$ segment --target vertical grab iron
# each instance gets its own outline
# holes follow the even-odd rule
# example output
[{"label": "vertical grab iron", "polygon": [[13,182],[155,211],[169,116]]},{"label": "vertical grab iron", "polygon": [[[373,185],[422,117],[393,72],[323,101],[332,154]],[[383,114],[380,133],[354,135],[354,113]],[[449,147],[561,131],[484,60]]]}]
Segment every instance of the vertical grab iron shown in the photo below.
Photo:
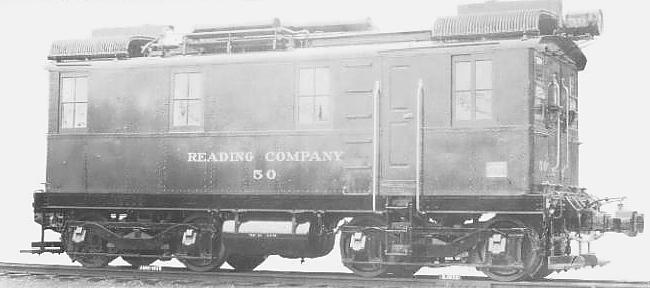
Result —
[{"label": "vertical grab iron", "polygon": [[424,87],[423,80],[420,78],[418,82],[416,107],[417,111],[416,122],[417,120],[416,127],[416,193],[415,198],[416,202],[415,204],[417,212],[420,212],[420,198],[422,191],[423,158],[423,132],[424,112],[423,108],[424,94]]},{"label": "vertical grab iron", "polygon": [[376,200],[378,191],[379,163],[379,131],[380,127],[379,122],[379,105],[380,85],[380,81],[376,81],[375,86],[373,90],[373,152],[372,161],[373,165],[372,176],[372,209],[374,213],[376,210]]}]

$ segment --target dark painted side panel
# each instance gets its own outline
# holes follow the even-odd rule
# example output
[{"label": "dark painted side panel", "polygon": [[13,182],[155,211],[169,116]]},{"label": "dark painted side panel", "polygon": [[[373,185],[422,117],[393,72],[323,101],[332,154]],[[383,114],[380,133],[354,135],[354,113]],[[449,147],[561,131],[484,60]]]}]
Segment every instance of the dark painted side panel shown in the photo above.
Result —
[{"label": "dark painted side panel", "polygon": [[168,98],[170,94],[170,75],[169,68],[137,68],[126,70],[92,70],[89,75],[88,85],[89,89],[88,100],[88,132],[109,133],[130,133],[163,132],[168,130],[169,124]]},{"label": "dark painted side panel", "polygon": [[[84,186],[91,193],[157,194],[164,193],[231,194],[312,194],[341,195],[345,193],[368,194],[370,183],[369,167],[371,163],[366,152],[359,149],[357,139],[369,139],[371,135],[352,132],[304,132],[298,133],[285,133],[281,135],[263,132],[238,135],[194,135],[181,134],[161,136],[145,136],[137,137],[121,135],[80,137],[72,135],[50,136],[49,171],[48,178],[53,192],[83,191]],[[232,153],[241,153],[240,159],[233,159]]]},{"label": "dark painted side panel", "polygon": [[[195,133],[168,133],[171,67],[136,68],[125,70],[91,70],[89,82],[88,132],[96,135],[62,135],[49,137],[48,170],[49,192],[119,193],[125,197],[156,194],[245,196],[266,195],[300,197],[332,196],[344,199],[358,197],[346,194],[366,194],[370,192],[372,164],[372,101],[374,81],[379,80],[382,73],[379,58],[355,59],[326,59],[305,63],[281,63],[231,64],[192,67],[204,73],[204,92],[205,128]],[[529,191],[528,100],[527,67],[527,49],[489,51],[494,62],[495,86],[494,101],[495,124],[488,127],[454,127],[451,118],[451,57],[460,51],[437,52],[433,54],[403,55],[423,78],[425,87],[424,178],[424,195],[462,195],[473,196],[523,194]],[[305,65],[331,67],[331,106],[333,118],[330,127],[296,127],[295,89],[297,76],[296,68]],[[281,162],[265,160],[267,153],[298,152],[342,152],[341,160]],[[217,153],[222,152],[251,152],[254,161],[194,161],[190,153]],[[415,81],[404,88],[404,100],[415,100]],[[405,155],[414,155],[414,143],[401,152]],[[261,171],[263,178],[254,179],[256,170]],[[273,180],[265,173],[274,170]],[[380,143],[382,150],[390,143]],[[368,209],[369,205],[356,209]]]},{"label": "dark painted side panel", "polygon": [[295,76],[293,63],[282,63],[262,64],[236,64],[208,66],[204,68],[205,90],[205,131],[276,130],[294,129],[294,86]]},{"label": "dark painted side panel", "polygon": [[494,109],[496,110],[497,122],[500,125],[529,125],[529,95],[530,79],[529,74],[530,66],[528,49],[507,49],[505,50],[497,50],[493,53],[494,93]]},{"label": "dark painted side panel", "polygon": [[48,192],[86,192],[87,168],[85,165],[86,153],[86,145],[85,140],[79,139],[79,137],[64,139],[55,141],[50,137],[48,141],[47,165],[46,178],[46,187]]},{"label": "dark painted side panel", "polygon": [[424,150],[424,193],[428,195],[498,195],[521,194],[528,189],[529,173],[529,162],[528,129],[471,129],[462,130],[426,130],[424,141],[427,145]]}]

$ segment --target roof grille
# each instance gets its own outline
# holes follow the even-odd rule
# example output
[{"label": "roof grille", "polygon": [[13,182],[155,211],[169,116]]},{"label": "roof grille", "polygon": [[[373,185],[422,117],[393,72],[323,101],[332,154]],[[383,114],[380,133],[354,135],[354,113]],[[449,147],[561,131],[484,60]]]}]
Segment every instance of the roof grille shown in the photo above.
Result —
[{"label": "roof grille", "polygon": [[525,10],[521,11],[512,11],[496,13],[463,15],[448,17],[443,17],[436,20],[434,25],[433,38],[439,40],[451,40],[494,38],[504,38],[521,37],[527,35],[553,35],[558,27],[558,19],[553,13],[543,10]]},{"label": "roof grille", "polygon": [[55,41],[51,46],[50,52],[48,56],[49,60],[63,61],[64,60],[83,60],[109,58],[120,58],[143,57],[143,47],[156,38],[141,36],[123,36],[121,37],[106,37],[72,40],[63,40]]}]

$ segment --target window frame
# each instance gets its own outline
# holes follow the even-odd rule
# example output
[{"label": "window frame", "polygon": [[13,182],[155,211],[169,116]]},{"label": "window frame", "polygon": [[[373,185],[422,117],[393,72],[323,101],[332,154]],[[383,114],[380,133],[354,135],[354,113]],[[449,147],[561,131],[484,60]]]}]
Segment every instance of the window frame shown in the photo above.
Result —
[{"label": "window frame", "polygon": [[[205,77],[205,73],[198,68],[184,68],[182,69],[176,69],[171,72],[170,79],[170,90],[168,102],[169,119],[168,123],[170,132],[190,132],[203,131],[205,124],[205,98],[206,93],[205,84],[206,84]],[[200,113],[199,123],[196,125],[174,125],[175,113],[175,105],[176,101],[197,101],[200,105]],[[176,84],[176,76],[180,74],[198,74],[200,84],[199,98],[175,98]],[[191,82],[188,77],[188,90]],[[186,123],[190,121],[187,119]],[[189,118],[189,112],[187,116]]]},{"label": "window frame", "polygon": [[[88,132],[88,119],[89,97],[89,77],[88,73],[78,72],[68,72],[66,73],[60,73],[58,81],[58,109],[57,114],[59,132],[64,133],[69,133]],[[63,95],[63,85],[64,79],[74,79],[75,85],[73,91],[73,101],[64,102]],[[73,104],[73,113],[72,111],[73,118],[72,122],[73,127],[63,127],[64,109],[64,104]],[[86,115],[85,125],[82,127],[76,127],[76,123],[75,119],[77,115],[76,110],[78,104],[86,104],[85,116]],[[76,81],[80,78],[84,78],[86,82],[85,101],[77,101],[77,96]]]},{"label": "window frame", "polygon": [[[295,77],[296,81],[295,85],[294,102],[294,121],[297,128],[302,129],[308,129],[331,128],[333,125],[333,99],[334,91],[333,87],[332,66],[324,63],[322,64],[298,65],[295,71]],[[316,99],[323,97],[327,99],[327,121],[316,121],[313,109],[311,114],[312,118],[312,123],[301,123],[300,114],[301,113],[300,106],[301,98],[311,98],[313,102],[311,103],[316,103]],[[301,71],[306,69],[312,70],[314,75],[312,85],[314,85],[313,90],[313,94],[309,95],[305,94],[306,95],[301,94]],[[317,69],[327,69],[328,81],[327,94],[320,94],[317,92],[316,77],[315,77]]]},{"label": "window frame", "polygon": [[[490,54],[463,54],[461,55],[452,55],[451,60],[451,122],[452,126],[482,126],[493,125],[497,123],[497,112],[495,104],[496,88],[494,59]],[[470,62],[470,85],[469,90],[456,90],[456,65],[460,62]],[[490,61],[491,70],[490,89],[477,88],[477,62]],[[471,100],[470,119],[458,119],[457,105],[456,104],[458,92],[469,92]],[[477,118],[477,95],[482,91],[490,91],[490,119],[485,119]]]}]

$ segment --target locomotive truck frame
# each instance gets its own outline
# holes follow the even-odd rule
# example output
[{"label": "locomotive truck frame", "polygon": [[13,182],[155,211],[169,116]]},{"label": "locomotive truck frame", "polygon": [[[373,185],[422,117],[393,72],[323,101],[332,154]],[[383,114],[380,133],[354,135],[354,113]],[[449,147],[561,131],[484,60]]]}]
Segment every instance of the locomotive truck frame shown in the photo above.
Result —
[{"label": "locomotive truck frame", "polygon": [[[167,43],[165,34],[169,27],[147,26],[130,29],[105,29],[93,32],[92,39],[56,41],[51,48],[47,181],[45,189],[34,194],[35,222],[62,235],[59,241],[37,241],[30,253],[65,253],[85,267],[101,267],[118,257],[135,266],[177,258],[193,271],[211,271],[227,262],[238,271],[254,270],[269,254],[290,258],[321,257],[332,251],[337,231],[343,264],[358,275],[372,277],[388,274],[408,277],[424,266],[471,265],[495,280],[510,281],[542,278],[555,271],[599,264],[589,248],[572,251],[571,242],[582,243],[603,232],[612,231],[635,235],[643,230],[643,214],[621,210],[612,217],[599,210],[604,201],[593,198],[578,185],[578,111],[577,74],[587,63],[576,42],[589,40],[603,29],[601,12],[562,16],[560,1],[526,1],[515,11],[509,1],[461,6],[458,16],[437,19],[433,31],[377,32],[368,21],[311,25],[282,24],[279,20],[251,25],[196,28],[179,43]],[[475,13],[489,7],[490,13]]]}]

